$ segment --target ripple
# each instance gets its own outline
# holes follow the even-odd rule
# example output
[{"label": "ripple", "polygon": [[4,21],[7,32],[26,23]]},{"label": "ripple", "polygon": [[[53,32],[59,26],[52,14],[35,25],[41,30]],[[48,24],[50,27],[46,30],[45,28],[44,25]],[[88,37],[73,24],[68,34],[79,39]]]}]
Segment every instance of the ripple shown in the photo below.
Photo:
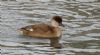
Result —
[{"label": "ripple", "polygon": [[68,50],[66,51],[70,50],[69,51],[81,52],[100,52],[100,49],[86,49],[74,48],[66,48],[62,50]]},{"label": "ripple", "polygon": [[100,40],[98,38],[94,38],[86,36],[81,36],[77,37],[67,38],[67,40],[76,41],[84,41],[95,40]]},{"label": "ripple", "polygon": [[[14,46],[23,46],[23,45],[18,43],[12,42],[10,42],[0,41],[0,45],[5,46],[11,46],[9,47]],[[9,43],[9,44],[8,45],[8,43]]]},{"label": "ripple", "polygon": [[98,33],[90,33],[86,35],[89,36],[98,36],[99,38],[100,34]]},{"label": "ripple", "polygon": [[95,2],[95,0],[77,0],[75,1],[84,2]]}]

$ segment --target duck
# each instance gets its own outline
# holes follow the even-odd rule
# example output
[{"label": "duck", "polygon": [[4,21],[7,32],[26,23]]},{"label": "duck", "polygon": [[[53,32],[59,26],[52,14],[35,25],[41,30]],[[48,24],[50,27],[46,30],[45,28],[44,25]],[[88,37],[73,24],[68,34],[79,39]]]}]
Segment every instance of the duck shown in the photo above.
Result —
[{"label": "duck", "polygon": [[60,27],[61,26],[65,27],[64,26],[62,23],[62,18],[59,16],[53,16],[50,22],[50,25],[44,23],[38,24],[29,25],[24,27],[22,27],[19,29],[22,34],[22,35],[29,36],[35,38],[39,38],[43,39],[41,38],[46,39],[50,39],[50,46],[54,47],[55,48],[61,48],[61,44],[59,43],[59,39],[60,39],[62,35],[62,31]]}]

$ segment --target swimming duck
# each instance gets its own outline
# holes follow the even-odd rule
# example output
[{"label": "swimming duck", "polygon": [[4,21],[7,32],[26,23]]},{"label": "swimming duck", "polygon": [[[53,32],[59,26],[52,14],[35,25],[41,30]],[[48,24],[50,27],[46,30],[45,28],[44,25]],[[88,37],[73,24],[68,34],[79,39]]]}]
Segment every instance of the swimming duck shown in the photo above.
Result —
[{"label": "swimming duck", "polygon": [[59,44],[59,40],[62,34],[61,30],[59,26],[64,26],[62,23],[62,18],[59,16],[54,16],[51,20],[51,25],[45,24],[44,23],[40,24],[36,24],[27,26],[20,28],[21,33],[26,36],[29,36],[37,38],[43,38],[50,39],[50,45],[56,48],[60,48],[62,46]]}]

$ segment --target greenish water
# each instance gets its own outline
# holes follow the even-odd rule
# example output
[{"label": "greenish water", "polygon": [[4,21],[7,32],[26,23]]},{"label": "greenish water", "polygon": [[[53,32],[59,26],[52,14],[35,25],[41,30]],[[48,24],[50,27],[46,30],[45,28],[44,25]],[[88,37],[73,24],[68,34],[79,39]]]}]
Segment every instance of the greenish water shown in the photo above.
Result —
[{"label": "greenish water", "polygon": [[[100,55],[100,1],[98,0],[8,0],[4,0],[0,1],[0,49],[1,55]],[[17,29],[18,29],[21,27],[26,26],[31,24],[40,23],[46,23],[51,20],[50,19],[50,18],[55,15],[58,15],[62,17],[63,18],[63,22],[65,26],[62,31],[63,31],[63,34],[61,40],[60,38],[60,42],[62,45],[63,46],[62,49],[56,49],[49,46],[49,40],[47,39],[39,39],[23,36],[19,33]]]}]

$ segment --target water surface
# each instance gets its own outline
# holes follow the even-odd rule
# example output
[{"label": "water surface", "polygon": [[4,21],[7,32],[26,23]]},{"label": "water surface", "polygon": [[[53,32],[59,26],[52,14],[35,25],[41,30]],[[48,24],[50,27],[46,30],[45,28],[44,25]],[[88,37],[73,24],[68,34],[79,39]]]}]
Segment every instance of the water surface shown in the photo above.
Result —
[{"label": "water surface", "polygon": [[[3,0],[1,1],[0,2],[0,49],[1,55],[99,55],[100,53],[100,1],[98,0],[8,0]],[[63,34],[61,40],[60,38],[60,42],[62,45],[63,46],[62,49],[56,49],[49,46],[49,40],[47,39],[39,39],[23,36],[19,33],[17,29],[18,29],[21,27],[26,26],[32,24],[39,23],[43,22],[46,23],[51,20],[50,19],[50,18],[55,15],[58,15],[62,17],[63,18],[63,22],[65,26],[62,31],[63,31]]]}]

